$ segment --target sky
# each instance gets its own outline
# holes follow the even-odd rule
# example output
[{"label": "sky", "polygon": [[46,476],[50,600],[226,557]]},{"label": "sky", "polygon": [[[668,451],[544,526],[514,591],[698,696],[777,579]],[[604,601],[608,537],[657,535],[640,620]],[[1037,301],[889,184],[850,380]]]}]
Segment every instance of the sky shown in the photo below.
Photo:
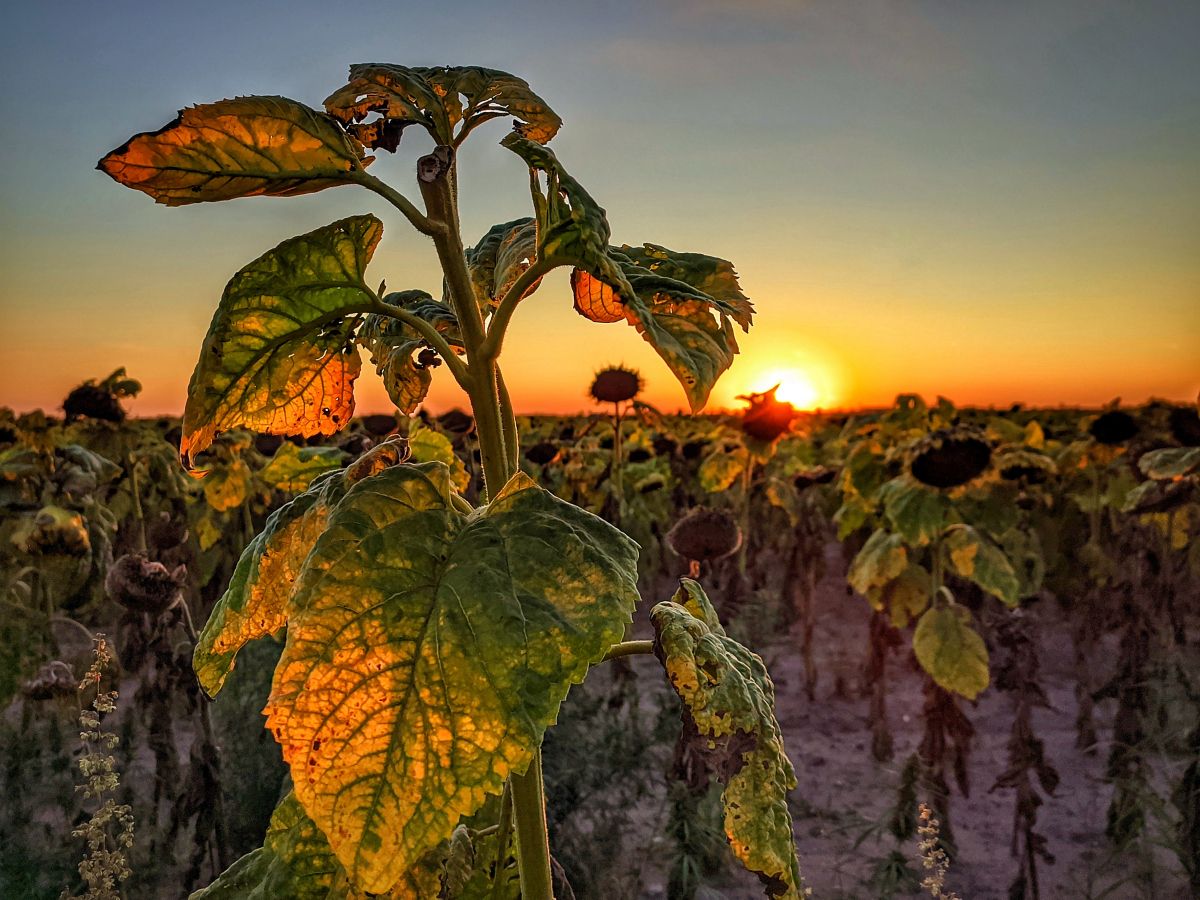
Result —
[{"label": "sky", "polygon": [[[733,405],[735,395],[783,383],[780,396],[823,408],[885,405],[900,391],[946,396],[960,405],[1098,405],[1114,398],[1196,400],[1200,382],[1200,3],[1186,2],[882,0],[639,0],[635,2],[251,2],[79,2],[4,4],[0,35],[0,406],[56,410],[70,387],[123,366],[145,384],[135,414],[179,413],[207,325],[230,275],[277,243],[348,215],[375,212],[386,226],[367,278],[441,295],[433,247],[377,196],[350,185],[295,199],[255,198],[169,209],[95,171],[96,160],[132,135],[165,125],[184,106],[245,94],[282,94],[318,108],[356,62],[490,66],[524,77],[565,121],[551,148],[607,211],[615,243],[652,243],[731,259],[758,313],[738,360],[714,390],[710,408]],[[501,362],[518,412],[588,410],[587,386],[597,368],[621,361],[643,372],[647,400],[668,411],[685,405],[683,391],[650,347],[627,324],[592,324],[574,312],[562,270],[520,305]],[[501,120],[475,131],[459,156],[464,238],[471,244],[492,224],[531,214],[525,165],[497,144],[509,127]],[[381,152],[371,171],[415,198],[414,163],[432,144],[412,128],[394,158]],[[388,409],[386,394],[365,358],[357,405],[364,412]],[[437,411],[465,403],[443,367],[428,402]]]}]

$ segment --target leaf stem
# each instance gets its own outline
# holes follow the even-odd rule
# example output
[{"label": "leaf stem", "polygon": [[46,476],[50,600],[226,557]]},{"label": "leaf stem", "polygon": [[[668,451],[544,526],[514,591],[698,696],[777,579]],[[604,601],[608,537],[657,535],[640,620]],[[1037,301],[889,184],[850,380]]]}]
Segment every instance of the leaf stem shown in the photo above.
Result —
[{"label": "leaf stem", "polygon": [[512,795],[511,778],[505,782],[501,798],[501,808],[498,822],[497,847],[490,896],[492,900],[501,900],[503,874],[507,857],[512,828]]},{"label": "leaf stem", "polygon": [[545,802],[541,760],[541,752],[539,747],[525,774],[511,776],[513,803],[520,867],[520,884],[522,900],[554,900],[545,812]]},{"label": "leaf stem", "polygon": [[431,237],[440,232],[444,232],[447,227],[446,223],[435,222],[421,212],[409,199],[389,185],[364,170],[360,170],[355,173],[355,182],[384,198],[400,211],[419,232]]},{"label": "leaf stem", "polygon": [[602,662],[635,655],[648,655],[654,653],[654,640],[635,640],[622,642],[612,645],[604,656]]},{"label": "leaf stem", "polygon": [[555,268],[569,264],[568,260],[553,257],[535,261],[510,287],[500,301],[489,323],[486,338],[481,348],[481,355],[493,359],[498,358],[509,323],[518,305],[538,280]]}]

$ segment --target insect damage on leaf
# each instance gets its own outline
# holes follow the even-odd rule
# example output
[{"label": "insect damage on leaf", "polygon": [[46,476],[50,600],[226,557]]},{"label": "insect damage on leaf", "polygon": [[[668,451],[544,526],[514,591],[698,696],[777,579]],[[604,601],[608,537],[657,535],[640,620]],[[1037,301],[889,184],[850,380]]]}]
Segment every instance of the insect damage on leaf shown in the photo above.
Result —
[{"label": "insect damage on leaf", "polygon": [[186,463],[210,444],[217,432],[240,426],[274,434],[332,434],[349,423],[354,411],[353,385],[362,365],[354,343],[355,315],[369,312],[372,303],[362,275],[382,234],[382,223],[372,214],[345,219],[283,243],[242,269],[229,281],[211,324],[189,386],[180,452]]},{"label": "insect damage on leaf", "polygon": [[139,134],[105,156],[96,167],[120,183],[146,193],[160,203],[172,206],[258,195],[295,196],[353,182],[353,175],[371,162],[358,140],[346,133],[332,117],[284,97],[259,96],[226,100],[181,110],[177,118],[158,131]]},{"label": "insect damage on leaf", "polygon": [[[425,128],[438,145],[457,147],[478,124],[500,117],[513,116],[515,133],[542,145],[552,139],[561,125],[561,119],[532,91],[524,80],[503,71],[478,67],[407,67],[393,64],[369,63],[350,66],[350,82],[325,100],[326,110],[346,124],[346,129],[369,146],[396,152],[404,128],[415,123]],[[374,113],[380,118],[365,122]]]},{"label": "insect damage on leaf", "polygon": [[768,897],[796,900],[804,896],[786,794],[796,783],[794,770],[784,751],[782,734],[774,714],[774,686],[760,658],[726,635],[700,584],[684,578],[672,602],[658,604],[650,613],[655,631],[655,651],[685,707],[685,727],[677,753],[678,773],[687,775],[694,787],[707,787],[707,777],[714,774],[723,785],[724,827],[735,855],[762,879]]},{"label": "insect damage on leaf", "polygon": [[457,820],[474,812],[511,772],[524,772],[568,689],[622,636],[636,600],[636,545],[609,524],[557,498],[519,473],[485,509],[467,515],[453,499],[449,469],[437,462],[393,467],[353,487],[342,499],[306,561],[291,602],[287,643],[265,713],[292,772],[297,795],[329,839],[354,884],[371,892],[388,891],[427,849],[450,837]]}]

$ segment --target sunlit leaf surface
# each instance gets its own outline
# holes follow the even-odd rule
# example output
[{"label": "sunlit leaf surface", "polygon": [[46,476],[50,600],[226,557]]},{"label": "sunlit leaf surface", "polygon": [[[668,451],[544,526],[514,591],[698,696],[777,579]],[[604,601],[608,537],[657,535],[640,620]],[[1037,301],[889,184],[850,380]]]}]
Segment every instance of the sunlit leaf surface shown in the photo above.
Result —
[{"label": "sunlit leaf surface", "polygon": [[305,491],[317,476],[341,468],[349,454],[335,447],[310,447],[300,448],[286,440],[279,448],[272,459],[259,473],[260,479],[273,488],[293,493]]},{"label": "sunlit leaf surface", "polygon": [[465,516],[452,500],[448,468],[439,463],[396,466],[358,484],[343,497],[306,563],[292,601],[287,645],[276,675],[266,715],[291,767],[297,795],[324,832],[356,885],[373,893],[389,890],[425,850],[448,838],[458,820],[476,810],[510,773],[524,771],[567,691],[622,635],[636,601],[636,544],[607,523],[555,497],[520,474],[483,510]]},{"label": "sunlit leaf surface", "polygon": [[458,146],[475,127],[491,119],[513,116],[515,133],[540,144],[551,140],[561,125],[561,119],[520,78],[498,70],[476,67],[407,67],[391,64],[370,63],[351,66],[349,83],[325,100],[327,112],[345,122],[348,130],[370,147],[396,151],[404,128],[415,123],[425,128],[438,145]]},{"label": "sunlit leaf surface", "polygon": [[239,271],[227,285],[204,342],[199,361],[191,379],[184,416],[181,454],[188,459],[208,446],[217,432],[240,426],[260,432],[311,435],[333,433],[348,423],[354,410],[353,383],[360,371],[360,359],[354,344],[355,315],[371,308],[362,275],[382,234],[382,223],[372,215],[348,218],[302,236],[288,240]]},{"label": "sunlit leaf surface", "polygon": [[181,110],[177,118],[160,130],[137,135],[99,161],[98,168],[122,184],[144,192],[160,203],[172,206],[258,195],[296,196],[351,182],[351,174],[372,160],[364,157],[361,143],[346,133],[332,117],[284,97],[263,96],[238,98]]},{"label": "sunlit leaf surface", "polygon": [[769,897],[797,900],[804,896],[786,795],[796,784],[794,770],[784,751],[782,734],[774,714],[774,686],[760,658],[725,634],[709,601],[698,584],[686,578],[672,602],[658,604],[651,613],[656,635],[655,649],[696,728],[694,744],[683,749],[707,762],[723,785],[724,827],[734,853],[749,869],[761,874]]}]

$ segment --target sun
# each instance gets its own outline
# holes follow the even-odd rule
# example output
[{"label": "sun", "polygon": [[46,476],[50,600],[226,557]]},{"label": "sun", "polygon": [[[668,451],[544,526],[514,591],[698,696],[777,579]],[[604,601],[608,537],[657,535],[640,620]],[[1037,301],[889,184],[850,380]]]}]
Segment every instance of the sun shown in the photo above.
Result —
[{"label": "sun", "polygon": [[777,384],[779,385],[776,395],[777,399],[788,402],[799,410],[812,410],[821,406],[822,397],[821,392],[807,373],[800,369],[788,368],[786,369],[773,369],[756,378],[756,391],[764,391]]}]

